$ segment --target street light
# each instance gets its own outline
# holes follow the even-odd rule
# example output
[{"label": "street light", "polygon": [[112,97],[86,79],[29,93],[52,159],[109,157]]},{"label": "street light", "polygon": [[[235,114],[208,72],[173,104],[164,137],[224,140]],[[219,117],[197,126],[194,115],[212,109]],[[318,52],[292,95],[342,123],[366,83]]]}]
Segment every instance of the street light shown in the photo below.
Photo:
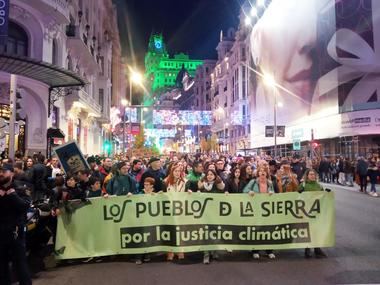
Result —
[{"label": "street light", "polygon": [[128,104],[128,100],[124,99],[123,100],[122,98],[121,103],[123,107],[123,136],[122,153],[126,152],[125,151],[125,108]]},{"label": "street light", "polygon": [[274,126],[274,159],[276,159],[277,155],[277,111],[277,101],[276,82],[273,76],[269,74],[264,74],[263,78],[264,84],[268,86],[269,87],[273,88],[274,102]]},{"label": "street light", "polygon": [[[140,85],[142,85],[143,80],[143,76],[138,72],[134,70],[131,69],[130,72],[129,85],[130,89],[129,107],[129,118],[130,130],[130,134],[132,134],[132,94],[132,87],[133,83]],[[128,146],[131,147],[131,144]]]}]

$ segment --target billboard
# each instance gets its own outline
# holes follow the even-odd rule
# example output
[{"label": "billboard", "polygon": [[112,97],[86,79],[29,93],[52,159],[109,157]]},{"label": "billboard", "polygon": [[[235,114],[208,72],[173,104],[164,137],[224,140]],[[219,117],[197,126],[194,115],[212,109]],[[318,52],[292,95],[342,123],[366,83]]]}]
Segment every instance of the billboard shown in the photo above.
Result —
[{"label": "billboard", "polygon": [[[277,108],[276,118],[278,124],[284,125],[291,130],[302,129],[304,138],[310,139],[311,128],[315,130],[318,138],[327,138],[328,132],[322,118],[331,118],[330,122],[339,122],[337,126],[333,126],[336,132],[331,137],[339,136],[346,131],[341,122],[345,120],[345,113],[357,112],[367,110],[371,113],[380,110],[380,94],[377,89],[380,85],[378,75],[380,60],[380,1],[372,0],[348,0],[342,1],[328,0],[288,1],[272,0],[252,30],[250,41],[253,67],[260,73],[272,75],[277,84],[275,88],[265,85],[261,77],[257,75],[257,84],[251,84],[254,88],[251,110],[252,140],[261,145],[272,145],[274,140],[265,139],[265,126],[273,125],[274,117],[272,110],[276,100],[284,106]],[[287,132],[282,144],[291,142],[291,132]],[[375,127],[375,118],[372,118],[371,126]],[[368,133],[378,133],[373,127]]]}]

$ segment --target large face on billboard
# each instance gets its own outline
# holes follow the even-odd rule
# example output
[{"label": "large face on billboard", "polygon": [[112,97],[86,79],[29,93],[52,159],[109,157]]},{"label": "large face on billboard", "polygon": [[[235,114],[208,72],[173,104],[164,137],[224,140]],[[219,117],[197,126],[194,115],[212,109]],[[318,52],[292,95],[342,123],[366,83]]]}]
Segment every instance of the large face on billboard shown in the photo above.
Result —
[{"label": "large face on billboard", "polygon": [[274,116],[272,112],[275,100],[282,103],[283,107],[277,110],[277,124],[294,125],[299,123],[340,113],[380,108],[380,96],[377,92],[380,82],[378,75],[380,63],[380,1],[374,0],[309,0],[305,1],[293,0],[273,0],[252,30],[251,39],[251,49],[255,69],[262,73],[272,74],[279,87],[268,86],[258,77],[252,105],[253,122],[257,125],[273,125]]}]

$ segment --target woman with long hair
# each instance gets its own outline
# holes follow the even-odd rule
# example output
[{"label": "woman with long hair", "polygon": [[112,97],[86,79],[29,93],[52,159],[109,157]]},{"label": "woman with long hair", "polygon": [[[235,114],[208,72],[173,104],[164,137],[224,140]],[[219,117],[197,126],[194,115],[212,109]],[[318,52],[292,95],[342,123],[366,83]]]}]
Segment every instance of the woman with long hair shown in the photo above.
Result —
[{"label": "woman with long hair", "polygon": [[283,164],[278,172],[276,176],[277,177],[279,192],[281,193],[290,192],[294,192],[298,191],[298,183],[297,176],[296,174],[292,172],[291,167],[289,164]]},{"label": "woman with long hair", "polygon": [[[262,166],[257,168],[257,178],[250,181],[246,186],[243,191],[244,193],[248,193],[250,196],[254,196],[256,194],[267,194],[272,195],[274,192],[273,184],[270,178],[269,168],[267,167],[262,167]],[[269,259],[275,259],[275,255],[272,250],[265,250],[267,255],[268,255]],[[252,253],[254,259],[259,259],[260,255],[258,250],[254,250]]]},{"label": "woman with long hair", "polygon": [[236,167],[231,170],[233,171],[231,171],[227,181],[226,190],[230,193],[243,193],[244,183],[242,183],[241,175],[241,171],[239,167],[237,165]]},{"label": "woman with long hair", "polygon": [[243,163],[240,168],[241,172],[240,177],[243,185],[243,189],[254,177],[253,174],[253,170],[252,166],[248,163]]},{"label": "woman with long hair", "polygon": [[[200,180],[198,182],[198,188],[201,192],[212,193],[224,193],[225,185],[223,181],[217,174],[214,170],[209,170],[205,172],[205,176]],[[203,258],[203,262],[204,264],[208,264],[210,263],[210,259],[211,255],[214,259],[217,259],[217,255],[215,252],[205,251],[204,254]]]},{"label": "woman with long hair", "polygon": [[[166,192],[185,192],[186,190],[186,185],[187,179],[183,177],[183,166],[182,162],[176,162],[171,166],[169,175],[164,179],[165,191]],[[175,254],[174,252],[168,252],[167,255],[167,261],[173,261]],[[180,252],[176,253],[178,257],[178,260],[183,260],[184,258],[184,254],[183,252]]]}]

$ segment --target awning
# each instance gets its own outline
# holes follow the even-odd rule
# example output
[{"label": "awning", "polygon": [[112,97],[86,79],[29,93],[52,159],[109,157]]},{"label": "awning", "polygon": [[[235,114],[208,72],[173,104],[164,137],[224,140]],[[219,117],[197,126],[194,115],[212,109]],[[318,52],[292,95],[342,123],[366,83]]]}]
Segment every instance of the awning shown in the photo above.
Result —
[{"label": "awning", "polygon": [[49,128],[47,131],[47,137],[52,138],[65,138],[65,135],[61,129],[57,128]]},{"label": "awning", "polygon": [[22,57],[5,54],[0,54],[0,70],[8,73],[13,74],[19,75],[33,79],[47,84],[50,88],[61,87],[83,86],[89,83],[77,74],[73,72],[52,64],[30,58],[26,57]]}]

